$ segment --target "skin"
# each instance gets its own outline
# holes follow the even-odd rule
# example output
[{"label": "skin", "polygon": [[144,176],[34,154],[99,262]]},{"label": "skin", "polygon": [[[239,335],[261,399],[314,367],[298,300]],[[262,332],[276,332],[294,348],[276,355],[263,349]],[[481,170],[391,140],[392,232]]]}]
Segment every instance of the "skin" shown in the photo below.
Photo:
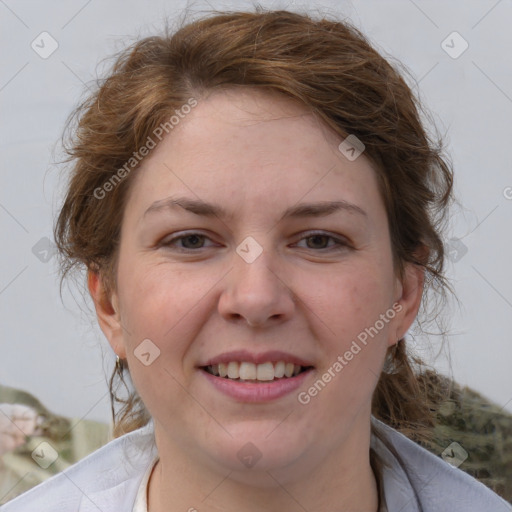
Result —
[{"label": "skin", "polygon": [[[395,275],[386,213],[373,166],[363,154],[351,162],[337,148],[342,139],[297,103],[278,95],[247,89],[216,92],[203,99],[144,160],[134,179],[123,219],[116,292],[107,297],[98,273],[89,272],[89,287],[100,325],[115,352],[128,363],[133,382],[155,422],[155,435],[160,458],[149,483],[149,512],[169,510],[252,511],[377,511],[378,502],[376,480],[369,463],[371,398],[384,362],[386,350],[405,334],[417,314],[423,285],[421,269],[408,265],[403,281]],[[315,368],[300,391],[307,390],[350,346],[360,333],[394,305],[402,308],[356,356],[306,406],[298,402],[296,392],[264,404],[243,403],[220,393],[211,386],[196,365],[228,350],[247,349],[257,353],[275,349],[290,352],[310,361]],[[154,202],[171,196],[184,196],[224,206],[232,218],[206,217],[179,208],[143,215]],[[280,220],[285,209],[300,203],[346,200],[364,210],[365,214],[342,210],[326,216]],[[160,356],[147,367],[135,357],[134,351],[143,339],[149,339],[160,349]],[[248,235],[254,238],[264,250],[254,262],[248,264],[235,250]],[[250,441],[263,456],[252,468],[244,467],[236,453]],[[185,238],[165,246],[172,236],[194,233],[207,238]],[[310,230],[324,231],[325,236],[312,237]]]}]

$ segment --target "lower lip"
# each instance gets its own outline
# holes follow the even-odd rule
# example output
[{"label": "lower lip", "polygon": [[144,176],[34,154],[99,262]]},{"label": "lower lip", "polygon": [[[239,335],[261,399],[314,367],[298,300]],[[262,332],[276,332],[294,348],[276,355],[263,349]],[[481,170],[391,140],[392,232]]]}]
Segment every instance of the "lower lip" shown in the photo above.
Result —
[{"label": "lower lip", "polygon": [[256,383],[232,380],[227,378],[215,376],[202,369],[198,369],[209,381],[214,387],[223,393],[231,397],[244,402],[266,402],[277,399],[291,393],[299,388],[309,376],[313,369],[309,369],[293,377],[287,378],[282,378],[272,381]]}]

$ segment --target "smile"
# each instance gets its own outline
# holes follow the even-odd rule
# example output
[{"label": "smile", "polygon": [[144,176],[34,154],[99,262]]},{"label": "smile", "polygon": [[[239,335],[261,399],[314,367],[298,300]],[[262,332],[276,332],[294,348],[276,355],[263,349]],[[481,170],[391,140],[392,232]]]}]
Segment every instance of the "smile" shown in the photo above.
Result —
[{"label": "smile", "polygon": [[[259,364],[240,362],[232,362],[225,364],[211,365],[199,368],[200,374],[204,376],[211,389],[238,402],[247,403],[255,403],[270,402],[297,392],[301,388],[305,386],[305,382],[314,371],[312,366],[307,367],[297,366],[292,363],[285,364],[284,375],[277,377],[282,374],[283,361],[275,363],[271,362]],[[220,370],[224,373],[231,371],[232,378],[227,374],[221,377]],[[241,378],[240,373],[245,377],[253,377],[255,371],[257,378]],[[258,375],[263,376],[265,380],[259,380]],[[263,367],[260,371],[258,367]]]},{"label": "smile", "polygon": [[202,368],[212,375],[219,377],[235,380],[251,382],[264,382],[273,381],[277,379],[294,377],[310,368],[294,364],[295,363],[281,361],[275,362],[266,362],[261,364],[257,364],[250,362],[242,362],[232,361],[228,363],[221,363],[207,366]]}]

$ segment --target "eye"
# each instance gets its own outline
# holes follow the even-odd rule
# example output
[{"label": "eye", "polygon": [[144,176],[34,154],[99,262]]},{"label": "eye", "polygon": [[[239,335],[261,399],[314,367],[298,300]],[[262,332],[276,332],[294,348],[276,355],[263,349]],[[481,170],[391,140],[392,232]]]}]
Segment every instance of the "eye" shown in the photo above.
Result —
[{"label": "eye", "polygon": [[[205,247],[204,244],[205,240],[210,240],[207,236],[200,233],[192,232],[186,234],[172,237],[162,241],[160,245],[162,246],[174,248],[185,251],[192,251],[196,249],[201,249]],[[180,245],[176,246],[177,242]]]},{"label": "eye", "polygon": [[[327,250],[345,248],[349,246],[348,242],[340,238],[335,237],[327,233],[323,232],[311,232],[306,236],[301,239],[301,241],[306,240],[307,249],[312,249]],[[332,242],[329,244],[330,240]]]},{"label": "eye", "polygon": [[[204,234],[197,232],[191,232],[184,234],[179,234],[166,239],[158,245],[185,252],[192,252],[214,246],[216,244],[205,245],[206,241],[211,240]],[[323,251],[327,251],[348,248],[349,244],[345,239],[336,237],[324,232],[311,232],[300,239],[300,242],[306,241],[306,247],[302,246],[302,248]]]}]

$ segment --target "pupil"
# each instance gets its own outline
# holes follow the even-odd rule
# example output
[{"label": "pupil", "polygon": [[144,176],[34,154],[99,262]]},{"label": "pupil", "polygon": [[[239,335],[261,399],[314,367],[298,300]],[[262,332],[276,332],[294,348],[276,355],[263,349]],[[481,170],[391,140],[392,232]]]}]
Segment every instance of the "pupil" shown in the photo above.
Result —
[{"label": "pupil", "polygon": [[322,241],[325,242],[325,239],[328,237],[325,235],[314,235],[310,237],[310,240],[314,241],[313,245],[314,245],[320,241],[320,245],[325,245],[321,243]]},{"label": "pupil", "polygon": [[202,237],[199,235],[188,235],[184,240],[184,241],[188,241],[192,240],[192,245],[195,247],[198,242],[200,242]]}]

